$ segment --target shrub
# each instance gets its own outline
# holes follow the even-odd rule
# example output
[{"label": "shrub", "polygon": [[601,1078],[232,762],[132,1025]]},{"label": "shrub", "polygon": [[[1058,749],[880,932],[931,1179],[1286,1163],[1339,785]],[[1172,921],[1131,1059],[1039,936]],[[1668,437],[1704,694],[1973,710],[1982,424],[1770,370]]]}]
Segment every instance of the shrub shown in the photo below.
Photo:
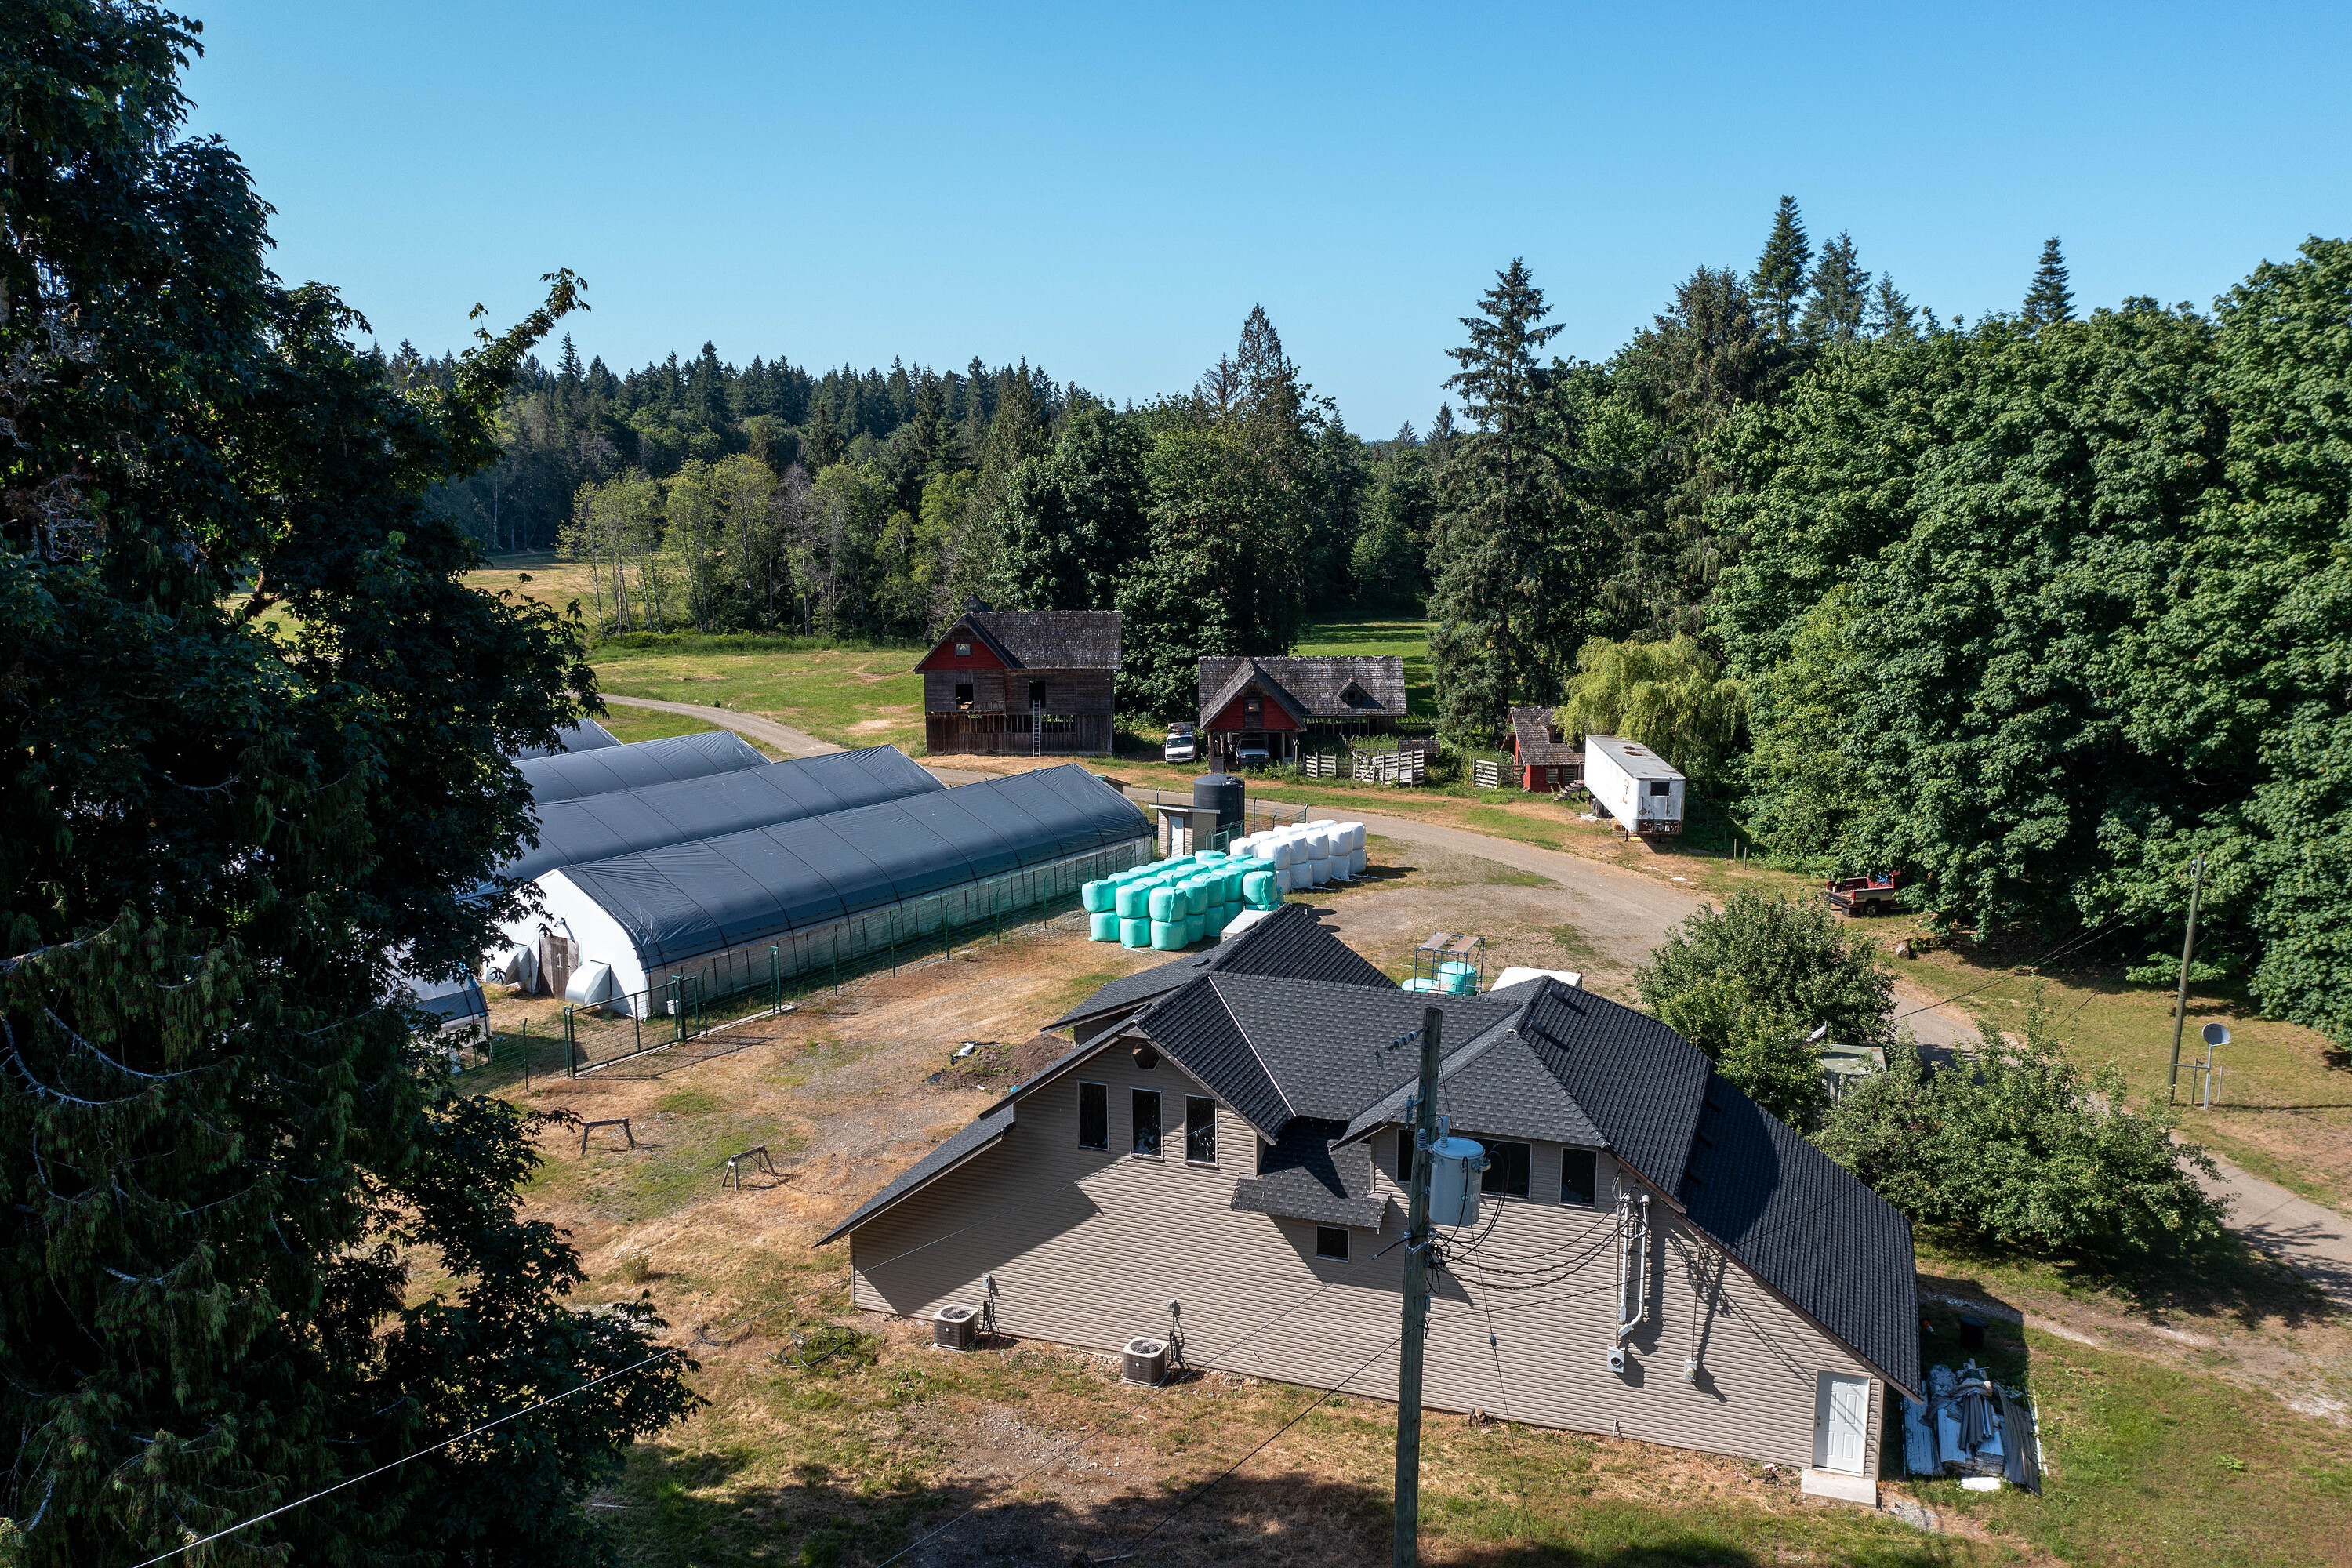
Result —
[{"label": "shrub", "polygon": [[1911,1053],[1898,1053],[1886,1070],[1854,1086],[1828,1113],[1815,1142],[1914,1221],[1965,1231],[2000,1245],[2044,1255],[2072,1254],[2114,1261],[2179,1254],[2218,1237],[2223,1207],[2199,1186],[2195,1173],[2216,1173],[2202,1150],[2170,1141],[2179,1112],[2168,1105],[2129,1110],[2122,1074],[2111,1065],[2084,1078],[2049,1031],[2047,1016],[2037,1005],[2028,1018],[2022,1045],[1987,1026],[1969,1061],[1930,1068]]}]

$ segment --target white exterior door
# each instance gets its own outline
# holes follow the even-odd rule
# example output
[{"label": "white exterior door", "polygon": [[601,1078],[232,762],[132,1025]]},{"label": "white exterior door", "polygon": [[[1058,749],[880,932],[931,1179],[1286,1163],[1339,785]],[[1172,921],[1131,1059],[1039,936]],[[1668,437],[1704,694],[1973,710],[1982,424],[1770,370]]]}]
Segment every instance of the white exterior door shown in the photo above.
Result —
[{"label": "white exterior door", "polygon": [[1817,1401],[1816,1463],[1819,1468],[1856,1476],[1863,1472],[1866,1447],[1870,1383],[1866,1378],[1822,1372],[1820,1375]]}]

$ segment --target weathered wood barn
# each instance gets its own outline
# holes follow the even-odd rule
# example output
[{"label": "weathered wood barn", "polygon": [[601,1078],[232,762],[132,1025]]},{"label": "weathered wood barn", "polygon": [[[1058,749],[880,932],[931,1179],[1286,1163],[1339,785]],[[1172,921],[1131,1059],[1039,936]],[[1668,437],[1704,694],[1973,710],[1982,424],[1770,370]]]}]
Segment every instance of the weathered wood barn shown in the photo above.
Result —
[{"label": "weathered wood barn", "polygon": [[927,748],[930,753],[1108,754],[1113,746],[1114,684],[1120,659],[1120,616],[1116,611],[992,612],[975,598],[916,668],[924,678]]},{"label": "weathered wood barn", "polygon": [[1512,731],[1510,744],[1525,791],[1551,791],[1574,784],[1583,777],[1583,758],[1580,746],[1563,740],[1556,709],[1541,707],[1513,707],[1509,712]]},{"label": "weathered wood barn", "polygon": [[1771,1461],[1804,1470],[1804,1490],[1873,1502],[1887,1401],[1921,1389],[1912,1234],[1902,1215],[1715,1072],[1709,1059],[1661,1022],[1549,976],[1478,995],[1408,994],[1295,906],[1204,959],[1190,956],[1112,984],[1061,1018],[1082,1041],[891,1181],[820,1241],[848,1237],[856,1306],[921,1320],[953,1305],[997,1333],[1114,1352],[1138,1335],[1174,1343],[1185,1366],[1392,1396],[1417,1051],[1398,1045],[1431,1005],[1444,1014],[1438,1109],[1488,1156],[1477,1223],[1441,1233],[1423,1387],[1429,1406]]},{"label": "weathered wood barn", "polygon": [[1199,661],[1199,730],[1210,756],[1229,761],[1282,761],[1296,756],[1303,745],[1391,731],[1406,714],[1407,700],[1402,660],[1395,656],[1312,656],[1241,657],[1205,657]]}]

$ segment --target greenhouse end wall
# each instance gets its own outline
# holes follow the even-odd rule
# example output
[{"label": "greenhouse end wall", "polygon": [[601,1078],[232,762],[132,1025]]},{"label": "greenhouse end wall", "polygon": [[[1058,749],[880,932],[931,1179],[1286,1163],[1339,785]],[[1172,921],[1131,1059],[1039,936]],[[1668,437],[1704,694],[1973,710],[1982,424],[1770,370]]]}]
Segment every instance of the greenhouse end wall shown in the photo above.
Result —
[{"label": "greenhouse end wall", "polygon": [[705,1004],[780,982],[788,986],[876,954],[916,950],[959,931],[1016,920],[1026,922],[1045,905],[1076,897],[1083,882],[1104,878],[1154,858],[1152,839],[1146,834],[1131,841],[968,882],[798,931],[784,931],[737,943],[721,952],[646,967],[646,991],[637,999],[665,997],[675,979],[695,986]]}]

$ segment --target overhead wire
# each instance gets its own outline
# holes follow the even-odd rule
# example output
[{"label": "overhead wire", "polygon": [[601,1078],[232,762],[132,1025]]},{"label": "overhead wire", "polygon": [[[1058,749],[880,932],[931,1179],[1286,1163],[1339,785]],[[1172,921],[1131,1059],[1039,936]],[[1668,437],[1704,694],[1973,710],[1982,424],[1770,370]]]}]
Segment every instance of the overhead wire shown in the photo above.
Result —
[{"label": "overhead wire", "polygon": [[[2023,967],[2028,970],[2038,970],[2061,955],[2105,938],[2124,926],[2130,917],[2118,914],[2095,930],[2063,943]],[[1887,1021],[1891,1024],[1935,1009],[2001,984],[2014,976],[2005,972],[1963,991],[1896,1015]]]}]

